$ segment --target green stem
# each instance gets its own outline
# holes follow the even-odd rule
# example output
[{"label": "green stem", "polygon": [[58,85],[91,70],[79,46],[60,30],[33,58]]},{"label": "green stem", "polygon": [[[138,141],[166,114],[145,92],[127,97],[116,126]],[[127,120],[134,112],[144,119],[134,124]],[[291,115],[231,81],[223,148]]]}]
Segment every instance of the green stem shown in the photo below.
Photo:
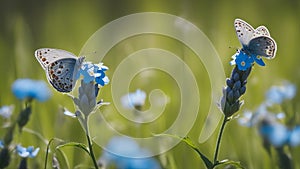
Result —
[{"label": "green stem", "polygon": [[86,129],[86,135],[88,143],[89,149],[89,153],[91,157],[95,167],[95,169],[98,169],[98,167],[96,159],[93,151],[92,144],[89,133],[87,126],[87,123],[85,123]]},{"label": "green stem", "polygon": [[213,168],[218,164],[218,160],[216,159],[218,159],[218,155],[221,141],[222,135],[223,134],[226,123],[228,120],[226,116],[225,116],[223,120],[223,122],[219,133],[218,138],[216,145],[215,153],[214,155]]}]

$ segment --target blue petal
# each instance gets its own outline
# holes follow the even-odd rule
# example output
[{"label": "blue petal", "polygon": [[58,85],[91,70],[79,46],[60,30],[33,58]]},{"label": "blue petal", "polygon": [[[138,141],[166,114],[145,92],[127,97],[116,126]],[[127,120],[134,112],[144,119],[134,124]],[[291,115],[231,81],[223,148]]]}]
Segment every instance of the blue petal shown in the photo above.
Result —
[{"label": "blue petal", "polygon": [[265,66],[265,64],[261,56],[256,56],[252,55],[252,57],[257,64],[261,66]]},{"label": "blue petal", "polygon": [[36,148],[35,150],[30,153],[29,157],[32,158],[36,157],[36,156],[38,153],[40,149],[41,148]]},{"label": "blue petal", "polygon": [[4,143],[1,139],[0,142],[0,148],[4,148]]},{"label": "blue petal", "polygon": [[265,124],[260,127],[260,132],[270,143],[276,147],[279,147],[284,145],[289,140],[290,132],[284,125],[275,123],[277,124]]},{"label": "blue petal", "polygon": [[300,126],[296,126],[292,131],[289,139],[289,144],[292,146],[298,146],[300,143]]}]

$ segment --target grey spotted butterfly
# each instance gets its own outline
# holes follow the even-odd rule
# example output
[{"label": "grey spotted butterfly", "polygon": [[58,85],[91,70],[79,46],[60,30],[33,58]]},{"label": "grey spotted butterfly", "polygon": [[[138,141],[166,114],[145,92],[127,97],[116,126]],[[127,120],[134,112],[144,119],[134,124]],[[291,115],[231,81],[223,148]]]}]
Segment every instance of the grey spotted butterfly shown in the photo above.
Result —
[{"label": "grey spotted butterfly", "polygon": [[243,47],[242,46],[242,51],[244,51],[247,55],[251,56],[252,55],[259,56],[263,56],[269,59],[273,59],[275,57],[277,48],[276,42],[270,37],[270,34],[268,30],[265,26],[259,26],[258,28],[254,29],[251,25],[244,21],[240,19],[235,19],[234,24],[236,32],[237,35],[239,40]]},{"label": "grey spotted butterfly", "polygon": [[38,61],[44,70],[45,70],[47,79],[48,81],[57,91],[62,92],[70,92],[74,88],[76,81],[76,77],[84,60],[84,57],[77,57],[73,54],[64,50],[59,49],[43,48],[35,51],[35,56]]}]

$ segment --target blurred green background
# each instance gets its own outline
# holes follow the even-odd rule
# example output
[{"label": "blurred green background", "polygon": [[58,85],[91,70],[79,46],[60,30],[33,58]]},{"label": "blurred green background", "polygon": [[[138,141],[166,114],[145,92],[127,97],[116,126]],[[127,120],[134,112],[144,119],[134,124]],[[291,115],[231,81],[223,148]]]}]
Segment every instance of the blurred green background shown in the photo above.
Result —
[{"label": "blurred green background", "polygon": [[[250,1],[240,0],[225,1],[219,0],[212,1],[156,0],[149,1],[143,0],[84,0],[69,0],[64,1],[54,0],[25,1],[19,0],[0,0],[0,78],[0,106],[14,104],[16,107],[15,114],[19,111],[22,105],[11,93],[11,84],[18,78],[46,79],[44,72],[34,57],[34,51],[39,48],[46,47],[64,49],[77,55],[89,37],[102,26],[120,17],[139,12],[160,12],[179,16],[193,23],[206,34],[215,47],[221,58],[228,77],[232,68],[229,64],[230,58],[240,46],[233,25],[234,18],[240,18],[248,22],[254,27],[261,25],[267,26],[278,47],[276,58],[272,60],[266,60],[266,67],[255,66],[248,81],[247,91],[244,97],[245,103],[240,112],[244,109],[254,110],[263,100],[265,91],[272,85],[287,80],[299,86],[300,82],[300,72],[298,48],[300,36],[300,0],[254,0]],[[71,101],[68,97],[53,90],[53,96],[49,101],[42,103],[35,102],[30,122],[26,127],[35,131],[48,140],[55,137],[68,141],[85,142],[85,136],[77,120],[65,117],[58,107],[64,106],[72,110],[73,106]],[[219,159],[227,158],[240,161],[247,168],[275,168],[272,160],[262,146],[262,141],[255,129],[244,128],[238,125],[235,119],[226,128],[221,147]],[[184,53],[185,57],[194,54],[185,51],[185,47],[178,41],[164,37],[147,35],[133,37],[120,43],[109,52],[104,63],[111,68],[107,73],[110,78],[113,74],[114,69],[121,60],[131,53],[140,49],[151,47],[163,48],[179,55]],[[191,60],[185,59],[191,67],[197,79],[201,96],[199,115],[197,120],[189,135],[193,140],[197,141],[201,130],[197,124],[202,124],[205,119],[200,114],[208,111],[210,95],[210,84],[206,70],[199,60],[195,63]],[[163,73],[156,72],[155,76],[152,75],[146,79],[138,76],[132,83],[131,90],[141,88],[148,92],[155,88],[160,88],[172,98],[178,96],[176,83],[170,79],[166,79]],[[196,153],[184,144],[179,144],[166,154],[174,158],[177,169],[205,168]],[[30,168],[41,168],[44,161],[46,144],[36,136],[24,131],[14,142],[21,142],[25,146],[32,145],[41,147],[41,151],[35,160],[29,160]],[[80,150],[72,148],[65,148],[71,167],[81,164],[86,166],[92,164],[87,155]],[[120,130],[129,135],[135,135],[129,132],[135,127],[121,118],[113,107],[102,108],[104,116],[112,121],[123,121],[124,126]],[[177,102],[168,104],[166,112],[160,122],[161,127],[158,131],[171,124],[171,120],[175,118],[178,107]],[[209,157],[213,156],[217,132],[206,142],[199,145],[202,151]],[[101,98],[111,102],[109,86],[103,88],[101,92]],[[292,154],[295,159],[300,158],[300,146],[293,149]],[[102,149],[97,147],[95,156],[100,156]],[[300,162],[295,160],[296,168],[300,168]],[[5,129],[1,129],[0,138],[5,133]],[[299,97],[295,97],[295,103],[299,102]],[[299,106],[296,106],[294,111],[299,111]],[[14,168],[14,163],[9,167]]]}]

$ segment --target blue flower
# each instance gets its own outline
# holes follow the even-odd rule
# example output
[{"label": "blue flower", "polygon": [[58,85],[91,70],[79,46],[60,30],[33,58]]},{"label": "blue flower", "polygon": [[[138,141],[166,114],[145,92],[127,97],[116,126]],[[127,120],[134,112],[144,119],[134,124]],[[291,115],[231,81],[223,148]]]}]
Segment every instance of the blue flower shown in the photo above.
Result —
[{"label": "blue flower", "polygon": [[18,154],[20,154],[18,155],[24,158],[31,157],[29,158],[34,158],[38,153],[40,149],[41,148],[36,148],[35,150],[33,146],[30,146],[26,148],[19,145],[17,145],[16,149]]},{"label": "blue flower", "polygon": [[1,139],[0,141],[0,147],[1,149],[4,148],[4,143]]},{"label": "blue flower", "polygon": [[248,68],[252,66],[252,64],[254,61],[254,59],[253,58],[249,56],[245,53],[241,51],[237,51],[237,53],[231,57],[234,59],[234,60],[230,62],[232,66],[233,65],[235,64],[237,65],[239,70],[244,71],[248,69]]},{"label": "blue flower", "polygon": [[12,105],[8,106],[2,106],[0,109],[0,116],[2,116],[2,117],[7,119],[11,117],[9,116],[11,116],[14,109],[14,106]]},{"label": "blue flower", "polygon": [[270,104],[280,104],[285,100],[291,99],[295,96],[296,92],[296,86],[290,83],[286,82],[283,85],[279,86],[272,86],[266,93],[266,101]]},{"label": "blue flower", "polygon": [[300,143],[300,127],[299,125],[295,127],[291,132],[289,139],[289,145],[294,146],[298,146]]},{"label": "blue flower", "polygon": [[289,139],[290,133],[290,132],[287,128],[287,127],[279,123],[275,122],[266,122],[266,121],[262,123],[263,124],[259,127],[259,131],[262,136],[270,143],[276,147],[280,147],[287,143]]},{"label": "blue flower", "polygon": [[276,120],[274,121],[285,118],[285,114],[283,113],[274,114],[276,113],[270,113],[268,110],[267,104],[264,104],[264,103],[260,105],[254,113],[253,113],[249,111],[245,111],[241,117],[239,118],[238,119],[238,123],[242,126],[248,127],[252,127],[256,125],[262,121],[267,119],[268,120]]},{"label": "blue flower", "polygon": [[136,92],[132,93],[128,93],[128,94],[121,97],[121,102],[124,108],[133,109],[135,107],[139,106],[143,106],[145,104],[146,94],[145,92],[139,89],[137,89]]},{"label": "blue flower", "polygon": [[89,83],[93,81],[95,81],[98,85],[103,86],[108,84],[109,83],[109,79],[104,72],[108,70],[108,67],[104,66],[103,63],[95,64],[90,63],[92,62],[84,62],[79,72],[79,77],[81,73],[82,77],[83,75],[83,79],[84,83]]},{"label": "blue flower", "polygon": [[139,146],[136,141],[128,137],[113,137],[109,142],[106,147],[106,150],[109,150],[110,152],[105,151],[101,157],[100,160],[104,166],[109,166],[110,164],[114,164],[117,168],[118,169],[161,169],[160,165],[159,164],[155,158],[147,157],[149,158],[141,158],[147,156],[151,156],[151,153],[145,149],[139,147]]},{"label": "blue flower", "polygon": [[47,100],[50,98],[51,94],[51,92],[47,85],[44,81],[33,80],[29,79],[19,79],[15,81],[12,86],[12,91],[17,98],[22,100],[25,99],[37,99],[37,100],[42,102]]},{"label": "blue flower", "polygon": [[238,66],[239,70],[243,70],[241,71],[247,70],[251,65],[252,67],[253,62],[255,62],[259,65],[261,66],[265,66],[265,64],[261,56],[252,54],[250,56],[244,52],[240,50],[238,50],[236,54],[232,56],[232,60],[233,59],[230,63],[231,65],[235,65],[236,64]]}]

